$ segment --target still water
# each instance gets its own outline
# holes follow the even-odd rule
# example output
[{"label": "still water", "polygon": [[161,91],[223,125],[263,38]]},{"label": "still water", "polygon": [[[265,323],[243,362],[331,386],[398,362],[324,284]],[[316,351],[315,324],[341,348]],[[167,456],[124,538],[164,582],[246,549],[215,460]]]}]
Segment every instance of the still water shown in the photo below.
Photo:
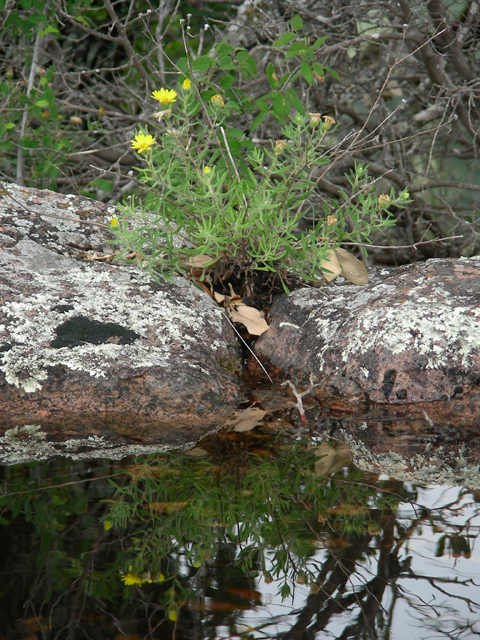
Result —
[{"label": "still water", "polygon": [[259,430],[211,437],[189,452],[118,461],[74,462],[62,459],[2,468],[0,507],[0,640],[105,640],[258,638],[307,639],[387,638],[393,640],[472,638],[480,634],[480,550],[477,541],[480,523],[480,492],[464,486],[430,486],[356,468],[346,445],[316,437],[294,439]]}]

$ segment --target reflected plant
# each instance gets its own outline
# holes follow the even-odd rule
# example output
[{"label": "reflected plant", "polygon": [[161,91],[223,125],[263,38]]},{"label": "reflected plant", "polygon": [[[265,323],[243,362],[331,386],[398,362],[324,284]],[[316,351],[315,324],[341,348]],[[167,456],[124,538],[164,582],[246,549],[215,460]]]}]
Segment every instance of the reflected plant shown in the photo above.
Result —
[{"label": "reflected plant", "polygon": [[258,455],[246,452],[232,459],[192,458],[180,454],[150,458],[127,468],[131,482],[116,485],[115,499],[110,501],[106,522],[128,535],[132,543],[124,571],[145,583],[160,575],[170,582],[179,599],[186,597],[181,586],[203,567],[212,567],[222,550],[229,549],[235,566],[253,579],[263,575],[265,580],[276,582],[282,597],[288,597],[297,582],[309,584],[314,590],[319,569],[314,554],[318,547],[328,547],[340,537],[381,531],[377,515],[382,509],[395,507],[400,497],[364,483],[355,483],[356,471],[342,472],[333,477],[319,477],[314,468],[318,459],[316,448],[297,443],[281,446]]}]

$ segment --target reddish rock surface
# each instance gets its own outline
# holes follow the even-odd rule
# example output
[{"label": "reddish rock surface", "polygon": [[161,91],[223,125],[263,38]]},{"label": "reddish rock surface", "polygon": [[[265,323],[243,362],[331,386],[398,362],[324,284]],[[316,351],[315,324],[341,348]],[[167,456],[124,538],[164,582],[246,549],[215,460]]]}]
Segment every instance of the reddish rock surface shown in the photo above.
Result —
[{"label": "reddish rock surface", "polygon": [[427,421],[478,426],[480,406],[480,259],[444,260],[436,259],[395,269],[376,269],[371,282],[365,286],[344,285],[312,289],[302,289],[277,299],[270,310],[271,328],[256,342],[255,353],[276,370],[306,383],[311,373],[318,385],[315,391],[317,398],[338,398],[347,406],[367,408],[373,402],[391,407],[390,416],[396,407],[422,404],[428,416]]},{"label": "reddish rock surface", "polygon": [[0,463],[10,463],[62,454],[78,457],[117,457],[191,443],[222,424],[237,405],[241,389],[239,378],[231,372],[238,368],[239,353],[235,334],[221,311],[209,297],[186,280],[153,282],[147,273],[135,267],[81,259],[112,251],[105,228],[82,222],[108,223],[115,209],[86,199],[2,184],[0,194]]}]

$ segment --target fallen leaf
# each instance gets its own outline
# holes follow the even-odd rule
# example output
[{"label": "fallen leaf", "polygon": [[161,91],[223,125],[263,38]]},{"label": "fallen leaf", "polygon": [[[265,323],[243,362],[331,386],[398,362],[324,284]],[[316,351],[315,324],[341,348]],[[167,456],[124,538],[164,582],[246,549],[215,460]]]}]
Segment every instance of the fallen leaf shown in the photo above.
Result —
[{"label": "fallen leaf", "polygon": [[205,254],[201,254],[203,255],[198,255],[190,257],[187,262],[187,265],[194,268],[201,268],[206,265],[213,266],[215,259]]},{"label": "fallen leaf", "polygon": [[334,473],[344,467],[348,466],[352,460],[350,449],[345,445],[340,444],[337,446],[333,446],[328,443],[323,443],[316,449],[316,454],[319,459],[315,461],[315,474],[318,476],[326,476]]},{"label": "fallen leaf", "polygon": [[182,502],[155,502],[147,503],[142,506],[143,509],[148,509],[155,512],[159,514],[170,514],[174,512],[183,508],[187,504],[186,500]]},{"label": "fallen leaf", "polygon": [[250,407],[246,409],[238,412],[234,412],[235,417],[225,423],[230,426],[235,426],[234,431],[239,432],[245,432],[251,430],[256,426],[259,425],[261,420],[267,412],[257,407]]},{"label": "fallen leaf", "polygon": [[348,280],[355,284],[367,284],[369,280],[368,274],[364,264],[349,252],[341,248],[338,247],[334,249],[337,259],[337,260],[341,267],[341,274]]},{"label": "fallen leaf", "polygon": [[243,324],[251,335],[261,335],[269,329],[269,327],[260,311],[252,307],[243,304],[239,304],[228,310],[230,318],[233,322],[239,322]]},{"label": "fallen leaf", "polygon": [[323,275],[328,282],[330,282],[336,278],[337,276],[341,274],[342,270],[338,262],[336,254],[334,249],[330,249],[326,254],[325,258],[321,262],[321,267]]},{"label": "fallen leaf", "polygon": [[196,447],[189,450],[184,454],[188,456],[196,458],[203,457],[208,455],[207,451],[201,448],[197,447]]},{"label": "fallen leaf", "polygon": [[217,303],[219,303],[219,304],[225,301],[226,297],[226,296],[217,292],[214,292],[214,297]]}]

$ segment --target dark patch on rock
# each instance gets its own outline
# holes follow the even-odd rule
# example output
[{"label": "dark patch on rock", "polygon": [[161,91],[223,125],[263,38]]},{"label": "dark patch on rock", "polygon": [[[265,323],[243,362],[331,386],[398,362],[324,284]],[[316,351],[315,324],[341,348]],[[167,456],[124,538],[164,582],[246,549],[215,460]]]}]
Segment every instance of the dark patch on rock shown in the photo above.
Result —
[{"label": "dark patch on rock", "polygon": [[140,334],[114,323],[108,322],[104,323],[81,316],[77,316],[64,322],[56,328],[57,337],[49,344],[53,348],[59,348],[66,347],[73,348],[88,343],[97,345],[104,344],[109,342],[122,345],[127,344],[131,344],[140,338]]},{"label": "dark patch on rock", "polygon": [[383,393],[386,399],[388,399],[392,391],[395,384],[397,374],[395,369],[390,369],[384,374],[383,383],[381,387]]},{"label": "dark patch on rock", "polygon": [[4,345],[0,345],[0,352],[6,352],[12,349],[13,345],[11,344],[2,344]]},{"label": "dark patch on rock", "polygon": [[72,310],[75,308],[71,305],[65,304],[60,304],[53,307],[53,310],[63,314],[63,313],[67,313],[67,312]]}]

